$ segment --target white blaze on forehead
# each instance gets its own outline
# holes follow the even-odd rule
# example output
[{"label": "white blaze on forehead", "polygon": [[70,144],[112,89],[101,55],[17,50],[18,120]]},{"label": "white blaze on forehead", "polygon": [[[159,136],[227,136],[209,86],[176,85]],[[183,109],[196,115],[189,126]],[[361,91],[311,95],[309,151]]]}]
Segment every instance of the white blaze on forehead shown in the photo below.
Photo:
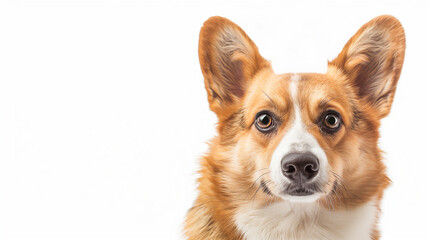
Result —
[{"label": "white blaze on forehead", "polygon": [[[325,181],[327,177],[328,173],[327,159],[326,155],[319,145],[317,141],[313,135],[306,131],[306,127],[302,119],[298,98],[299,93],[298,88],[299,82],[301,78],[298,74],[293,74],[290,79],[289,91],[293,102],[294,108],[293,122],[291,128],[287,129],[286,133],[275,150],[272,157],[270,165],[271,174],[272,179],[277,187],[276,191],[279,193],[283,191],[284,185],[291,182],[282,174],[281,163],[282,158],[286,155],[293,152],[312,152],[319,160],[320,167],[319,174],[311,181]],[[314,200],[319,195],[300,197],[284,196],[288,199],[297,198],[304,201],[307,200]]]},{"label": "white blaze on forehead", "polygon": [[297,104],[297,91],[298,83],[301,78],[299,75],[295,74],[291,76],[290,80],[291,82],[289,88],[292,98],[294,102],[294,104]]},{"label": "white blaze on forehead", "polygon": [[298,87],[299,81],[301,78],[299,75],[295,74],[290,78],[290,84],[289,89],[292,99],[294,107],[295,117],[294,123],[293,125],[295,128],[304,129],[303,123],[302,122],[300,110],[298,100]]}]

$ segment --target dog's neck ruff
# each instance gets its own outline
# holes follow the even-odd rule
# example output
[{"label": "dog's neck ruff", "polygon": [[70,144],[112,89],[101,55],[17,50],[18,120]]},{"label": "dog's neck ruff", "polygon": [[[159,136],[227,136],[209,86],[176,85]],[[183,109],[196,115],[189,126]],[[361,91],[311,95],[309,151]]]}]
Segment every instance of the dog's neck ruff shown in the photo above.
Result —
[{"label": "dog's neck ruff", "polygon": [[378,210],[373,200],[357,208],[345,210],[329,210],[324,208],[316,203],[292,203],[284,200],[284,202],[274,203],[267,207],[257,208],[250,203],[239,208],[235,217],[235,222],[242,235],[248,240],[313,240],[318,239],[341,240],[370,240]]}]

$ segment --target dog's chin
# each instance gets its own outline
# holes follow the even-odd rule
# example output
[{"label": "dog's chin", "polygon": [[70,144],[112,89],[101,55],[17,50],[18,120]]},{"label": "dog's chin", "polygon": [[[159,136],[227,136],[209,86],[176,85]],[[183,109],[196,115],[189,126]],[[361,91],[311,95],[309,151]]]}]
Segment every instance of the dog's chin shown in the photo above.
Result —
[{"label": "dog's chin", "polygon": [[290,202],[303,203],[311,203],[316,201],[321,198],[322,194],[323,193],[318,192],[314,192],[314,193],[302,195],[297,195],[285,194],[281,194],[281,198],[285,200]]}]

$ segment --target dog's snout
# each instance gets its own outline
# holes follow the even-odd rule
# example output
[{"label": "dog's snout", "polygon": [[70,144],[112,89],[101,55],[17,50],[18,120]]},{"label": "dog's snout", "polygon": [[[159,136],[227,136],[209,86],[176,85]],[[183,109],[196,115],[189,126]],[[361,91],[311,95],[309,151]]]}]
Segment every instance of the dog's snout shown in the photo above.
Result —
[{"label": "dog's snout", "polygon": [[309,181],[316,176],[319,170],[319,161],[317,157],[313,154],[309,152],[305,152],[303,153],[291,153],[284,156],[281,161],[281,166],[283,175],[292,181],[296,182],[300,182],[304,183]]}]

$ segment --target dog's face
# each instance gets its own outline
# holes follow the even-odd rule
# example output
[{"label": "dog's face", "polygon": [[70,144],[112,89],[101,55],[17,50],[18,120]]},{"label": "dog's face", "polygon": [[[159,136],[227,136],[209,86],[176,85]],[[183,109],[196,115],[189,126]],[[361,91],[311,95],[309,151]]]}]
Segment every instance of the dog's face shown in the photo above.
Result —
[{"label": "dog's face", "polygon": [[237,179],[244,179],[239,183],[231,183],[231,187],[244,191],[252,184],[258,186],[266,196],[279,200],[284,199],[294,201],[314,201],[319,199],[330,204],[343,202],[351,197],[344,194],[360,195],[354,201],[363,202],[383,189],[388,182],[377,146],[379,120],[389,113],[403,62],[405,47],[405,39],[403,30],[400,24],[395,18],[388,16],[381,16],[364,25],[350,40],[336,59],[329,63],[327,74],[304,73],[298,74],[275,74],[267,61],[261,57],[256,46],[243,30],[229,20],[218,17],[210,18],[203,26],[200,36],[199,55],[210,107],[219,117],[219,142],[216,147],[219,153],[230,159],[226,168],[232,174],[238,175]]}]

